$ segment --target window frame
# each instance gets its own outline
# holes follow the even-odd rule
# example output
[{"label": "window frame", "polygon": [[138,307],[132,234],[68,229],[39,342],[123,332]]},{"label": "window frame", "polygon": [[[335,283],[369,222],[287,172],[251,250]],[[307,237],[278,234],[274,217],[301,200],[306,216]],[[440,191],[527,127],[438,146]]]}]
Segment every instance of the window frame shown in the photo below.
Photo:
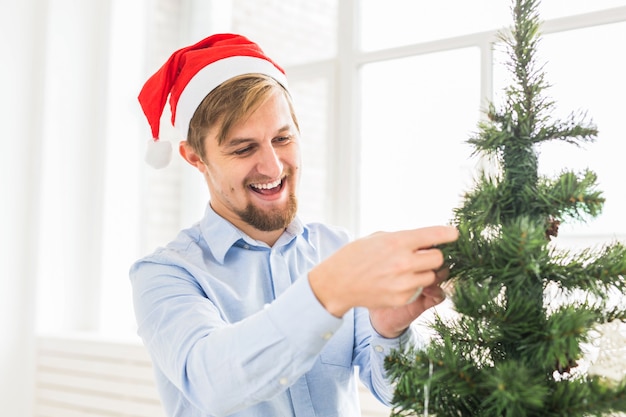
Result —
[{"label": "window frame", "polygon": [[[338,29],[342,35],[338,37],[338,54],[334,63],[325,64],[335,66],[335,82],[328,83],[336,87],[332,93],[334,98],[333,134],[329,141],[329,152],[331,156],[329,177],[336,179],[332,185],[330,198],[332,207],[329,213],[329,221],[347,228],[356,236],[360,236],[359,223],[359,196],[360,184],[358,176],[359,169],[358,160],[354,156],[360,154],[359,141],[359,70],[364,65],[389,60],[462,48],[475,47],[481,51],[481,75],[480,80],[481,102],[486,103],[494,100],[494,58],[493,47],[498,41],[498,30],[489,30],[465,35],[390,48],[371,51],[362,51],[359,47],[359,1],[355,0],[339,1]],[[614,23],[626,22],[626,5],[597,11],[545,20],[542,26],[542,33],[546,35],[562,32],[582,29]],[[602,243],[615,237],[604,234],[591,236],[574,236],[563,239],[571,246],[580,246],[585,242],[592,244]],[[618,234],[617,239],[626,240],[626,234]],[[303,65],[298,69],[304,73],[308,66]]]}]

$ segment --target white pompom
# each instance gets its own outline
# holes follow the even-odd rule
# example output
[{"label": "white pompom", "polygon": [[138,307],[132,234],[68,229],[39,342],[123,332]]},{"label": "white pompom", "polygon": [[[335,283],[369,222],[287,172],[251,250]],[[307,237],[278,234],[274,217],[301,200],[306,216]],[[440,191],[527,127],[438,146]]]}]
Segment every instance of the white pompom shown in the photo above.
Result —
[{"label": "white pompom", "polygon": [[150,140],[146,148],[145,161],[151,166],[156,169],[160,169],[166,167],[169,163],[171,159],[172,151],[172,146],[170,142],[166,141],[159,140],[155,141],[154,140]]}]

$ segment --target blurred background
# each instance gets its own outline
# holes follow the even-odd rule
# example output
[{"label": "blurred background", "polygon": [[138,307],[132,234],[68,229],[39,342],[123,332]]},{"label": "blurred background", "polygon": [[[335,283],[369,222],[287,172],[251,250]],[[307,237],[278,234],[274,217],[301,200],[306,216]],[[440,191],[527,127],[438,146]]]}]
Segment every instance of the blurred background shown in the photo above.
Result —
[{"label": "blurred background", "polygon": [[[471,149],[464,143],[476,129],[487,100],[498,102],[507,83],[506,58],[494,34],[511,22],[508,2],[500,0],[381,1],[371,0],[97,0],[0,0],[0,71],[5,93],[0,103],[2,222],[0,230],[0,414],[8,416],[34,416],[39,347],[47,338],[87,336],[98,343],[137,344],[127,270],[134,260],[173,239],[179,230],[201,218],[209,196],[201,178],[176,155],[170,166],[157,172],[143,162],[143,152],[151,133],[136,99],[144,81],[161,66],[173,51],[217,32],[236,32],[250,37],[286,70],[302,127],[304,168],[300,196],[301,216],[307,221],[323,221],[346,227],[355,237],[378,231],[447,223],[479,168],[489,168],[488,162],[470,157]],[[595,170],[607,201],[602,216],[585,224],[562,225],[557,245],[585,247],[626,237],[625,143],[626,51],[626,0],[544,0],[540,10],[545,22],[540,52],[551,87],[546,93],[557,102],[554,117],[563,119],[573,112],[586,113],[600,130],[597,142],[584,148],[552,143],[540,149],[540,172],[550,176],[566,168]],[[181,140],[169,124],[169,107],[165,110],[161,131],[175,146]]]}]

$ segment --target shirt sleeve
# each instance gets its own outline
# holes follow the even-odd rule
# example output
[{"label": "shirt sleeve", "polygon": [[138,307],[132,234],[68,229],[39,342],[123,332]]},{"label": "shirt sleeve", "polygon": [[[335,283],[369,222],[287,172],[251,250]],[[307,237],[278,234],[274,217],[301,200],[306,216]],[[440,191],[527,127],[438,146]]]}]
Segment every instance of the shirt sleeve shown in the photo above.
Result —
[{"label": "shirt sleeve", "polygon": [[422,345],[424,340],[412,325],[403,334],[396,338],[386,338],[377,333],[371,324],[368,309],[358,308],[355,311],[355,362],[359,367],[359,376],[362,382],[378,400],[390,407],[394,392],[394,385],[388,380],[384,366],[385,358],[390,355],[393,350],[403,350],[409,347]]},{"label": "shirt sleeve", "polygon": [[151,355],[155,365],[188,400],[205,413],[219,415],[230,414],[271,398],[284,390],[312,367],[319,353],[343,321],[329,314],[314,296],[306,277],[300,278],[273,302],[260,311],[236,323],[230,324],[221,319],[218,309],[206,297],[194,278],[182,268],[151,262],[138,262],[131,270],[135,309],[138,323],[138,332]]}]

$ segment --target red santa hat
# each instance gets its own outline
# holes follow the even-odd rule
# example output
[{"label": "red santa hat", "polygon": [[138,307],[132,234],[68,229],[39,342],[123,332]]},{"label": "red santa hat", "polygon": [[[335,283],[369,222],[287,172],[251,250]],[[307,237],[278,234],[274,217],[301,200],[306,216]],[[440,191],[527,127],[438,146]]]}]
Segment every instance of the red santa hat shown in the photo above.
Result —
[{"label": "red santa hat", "polygon": [[159,140],[160,120],[169,95],[172,125],[186,138],[190,121],[195,111],[206,95],[228,79],[244,74],[259,73],[270,76],[287,88],[287,82],[284,70],[263,53],[260,47],[243,36],[232,34],[217,34],[208,37],[195,44],[176,51],[160,69],[147,80],[138,97],[140,104],[151,128],[153,139],[149,142],[146,154],[146,161],[155,168],[164,168],[171,158],[172,147],[169,142]]}]

